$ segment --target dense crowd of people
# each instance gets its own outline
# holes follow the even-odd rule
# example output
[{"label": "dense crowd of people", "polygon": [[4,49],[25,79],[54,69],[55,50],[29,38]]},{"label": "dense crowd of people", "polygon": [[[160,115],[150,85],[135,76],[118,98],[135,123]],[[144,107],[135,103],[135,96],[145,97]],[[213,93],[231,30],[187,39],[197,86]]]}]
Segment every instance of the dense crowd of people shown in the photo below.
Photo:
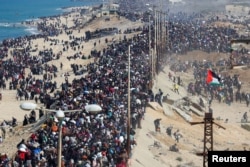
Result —
[{"label": "dense crowd of people", "polygon": [[[231,27],[225,27],[221,26],[215,27],[211,25],[220,18],[201,21],[204,17],[202,13],[194,13],[190,15],[182,12],[171,14],[170,13],[168,27],[170,32],[169,35],[170,43],[169,54],[176,54],[185,56],[187,52],[195,50],[200,50],[208,53],[212,52],[223,53],[230,53],[229,59],[221,59],[217,62],[213,62],[208,60],[204,61],[191,60],[187,62],[179,62],[174,60],[170,68],[173,71],[186,72],[189,70],[193,70],[194,81],[187,84],[187,91],[193,95],[198,95],[207,96],[209,100],[209,106],[212,102],[215,98],[218,102],[223,102],[229,105],[234,102],[244,102],[248,107],[250,102],[250,93],[241,89],[242,83],[239,78],[239,75],[222,75],[218,69],[229,69],[234,67],[232,66],[242,65],[249,66],[250,59],[249,54],[249,50],[243,47],[239,50],[232,50],[229,42],[233,39],[247,39],[247,36],[240,35]],[[206,83],[207,69],[210,68],[215,71],[221,77],[221,85],[217,86],[211,86]]]},{"label": "dense crowd of people", "polygon": [[[190,82],[187,87],[188,92],[193,95],[197,95],[208,96],[210,106],[214,99],[218,100],[218,102],[223,102],[229,105],[234,102],[244,102],[248,107],[250,102],[250,94],[241,89],[242,83],[239,78],[239,75],[231,75],[229,74],[225,75],[220,74],[220,72],[217,67],[223,69],[229,69],[236,65],[249,65],[250,60],[249,53],[248,49],[242,48],[239,50],[232,50],[229,42],[233,39],[246,39],[247,37],[238,34],[233,28],[227,27],[213,27],[209,25],[217,20],[209,20],[206,22],[198,22],[197,16],[201,17],[201,14],[186,15],[185,13],[179,13],[174,15],[170,15],[170,24],[168,25],[171,32],[169,37],[171,42],[170,53],[173,54],[186,55],[184,54],[188,52],[194,50],[201,50],[208,53],[215,52],[230,53],[229,59],[221,59],[217,62],[213,62],[208,60],[204,61],[199,61],[195,60],[186,62],[176,62],[171,65],[171,70],[176,71],[185,72],[189,70],[193,70],[194,81]],[[217,86],[211,86],[206,83],[207,69],[210,68],[220,75],[221,81],[221,85]]]},{"label": "dense crowd of people", "polygon": [[219,75],[221,79],[221,84],[216,86],[212,86],[207,84],[206,82],[207,72],[207,68],[204,68],[202,63],[198,63],[199,66],[195,67],[194,68],[194,81],[189,83],[188,86],[188,92],[192,94],[193,95],[203,96],[207,96],[209,100],[209,105],[211,105],[213,100],[217,100],[220,103],[225,103],[229,105],[230,105],[234,102],[246,103],[247,106],[249,106],[250,100],[250,93],[242,89],[242,81],[240,81],[239,77],[241,76],[237,75],[233,75],[227,74],[229,75],[223,75],[218,72],[220,71],[216,71]]},{"label": "dense crowd of people", "polygon": [[[71,83],[65,76],[65,80],[61,86],[61,90],[53,91],[59,88],[57,83],[52,81],[58,71],[56,66],[40,66],[53,59],[44,60],[44,54],[36,56],[29,55],[29,49],[12,53],[13,59],[6,60],[1,63],[2,69],[0,75],[1,80],[0,85],[4,87],[6,81],[11,80],[10,89],[17,89],[17,97],[34,100],[43,104],[49,109],[53,104],[56,109],[69,110],[79,109],[83,111],[72,113],[65,113],[65,119],[61,122],[57,119],[55,115],[51,114],[41,128],[32,134],[29,139],[23,139],[17,146],[17,153],[13,163],[14,166],[57,166],[56,160],[58,155],[57,151],[58,129],[62,122],[63,130],[62,158],[63,166],[113,166],[122,167],[126,166],[127,160],[131,156],[131,152],[127,152],[128,136],[130,145],[128,147],[132,149],[136,144],[135,133],[135,129],[142,128],[141,123],[147,102],[155,99],[150,86],[150,68],[148,52],[148,35],[136,35],[131,39],[124,38],[119,43],[113,43],[107,48],[103,49],[101,53],[92,55],[97,57],[96,62],[88,64],[86,68],[86,75],[79,79],[74,79]],[[188,15],[181,12],[169,16],[168,28],[170,45],[168,48],[168,54],[184,54],[193,50],[201,50],[207,52],[229,52],[228,44],[231,39],[240,37],[235,30],[231,28],[215,27],[209,26],[209,22],[199,22],[196,17],[201,17],[201,14]],[[206,68],[215,62],[209,62],[203,63],[194,61],[188,64],[180,63],[171,67],[173,71],[185,71],[191,68],[195,69],[194,74],[195,82],[189,84],[188,91],[194,95],[209,94],[210,102],[214,99],[231,104],[233,100],[238,101],[246,100],[247,105],[249,105],[249,93],[242,92],[239,76],[222,76],[224,87],[211,87],[205,84]],[[37,35],[33,36],[4,41],[1,45],[0,54],[1,57],[6,57],[8,51],[8,47],[21,47],[25,48],[27,42],[33,39],[42,37],[47,40],[46,35]],[[127,90],[128,84],[128,74],[127,63],[129,54],[131,55],[131,108],[128,110],[128,94]],[[97,104],[102,107],[102,111],[96,114],[90,113],[84,109],[89,104]],[[128,111],[131,111],[131,125],[130,134],[127,134]],[[34,74],[25,74],[25,67],[33,69]],[[0,162],[4,163],[9,160],[7,156],[2,156]],[[42,80],[35,79],[34,75],[41,75],[45,75]],[[125,15],[133,19],[139,15]],[[160,98],[156,98],[159,103],[163,92],[159,91]],[[50,35],[56,35],[58,32],[50,27],[47,28],[56,32]],[[148,28],[141,29],[143,33],[148,33]],[[249,62],[248,58],[245,54],[238,57],[243,57]],[[50,56],[57,54],[50,50]],[[131,53],[127,52],[130,45]],[[237,89],[236,94],[233,88]],[[180,82],[175,82],[180,86]],[[39,117],[43,117],[42,113]]]},{"label": "dense crowd of people", "polygon": [[186,54],[188,51],[199,50],[206,52],[219,52],[226,53],[230,51],[229,43],[231,39],[236,39],[241,37],[233,28],[220,26],[221,27],[217,27],[211,26],[210,27],[211,21],[204,20],[206,21],[201,21],[201,19],[204,19],[204,16],[198,14],[188,15],[185,13],[180,12],[180,13],[174,15],[170,15],[169,22],[168,26],[169,32],[170,49],[171,53],[182,54]]},{"label": "dense crowd of people", "polygon": [[[77,163],[88,164],[94,167],[97,163],[99,166],[104,163],[110,165],[126,163],[128,156],[126,152],[127,130],[127,96],[128,72],[126,69],[126,63],[128,59],[127,47],[133,43],[133,47],[131,47],[131,77],[131,109],[132,118],[131,119],[131,132],[130,136],[131,148],[136,144],[134,137],[135,132],[134,129],[141,127],[140,122],[143,116],[148,96],[150,75],[147,71],[149,70],[148,59],[143,58],[146,56],[143,52],[147,46],[146,42],[142,42],[141,36],[136,36],[131,40],[123,41],[120,43],[111,45],[108,49],[103,50],[103,54],[98,58],[99,62],[88,64],[88,74],[80,79],[74,79],[72,83],[66,81],[61,91],[55,94],[56,97],[51,97],[57,101],[57,107],[66,110],[82,109],[82,112],[67,114],[63,124],[63,161],[66,167]],[[32,135],[31,138],[19,145],[19,151],[15,160],[19,164],[28,164],[26,163],[36,164],[41,163],[41,160],[46,160],[47,166],[56,166],[56,162],[57,156],[56,151],[58,134],[57,130],[58,122],[55,116],[51,114],[51,118],[45,123],[45,127]],[[84,108],[88,104],[99,104],[102,108],[102,112],[96,115],[87,112]],[[46,107],[50,101],[50,96],[44,101]],[[23,147],[25,147],[25,154],[23,157]],[[34,143],[38,143],[36,148],[33,145]],[[49,94],[44,95],[49,96]]]},{"label": "dense crowd of people", "polygon": [[[87,75],[79,79],[74,79],[71,84],[66,77],[60,91],[55,92],[51,91],[55,85],[51,83],[53,77],[48,79],[49,72],[44,76],[43,80],[36,80],[32,74],[25,75],[24,67],[16,68],[20,71],[10,71],[12,75],[3,75],[2,78],[11,79],[17,83],[12,89],[16,89],[20,98],[23,91],[29,91],[27,99],[35,99],[36,96],[48,109],[52,103],[57,102],[56,107],[65,110],[78,109],[82,109],[82,112],[67,114],[63,124],[63,161],[65,166],[75,165],[79,162],[79,165],[92,166],[104,164],[114,165],[119,164],[122,166],[126,165],[129,155],[126,151],[127,143],[127,136],[130,136],[131,149],[136,143],[134,136],[136,127],[141,128],[141,120],[145,111],[150,78],[148,61],[144,52],[147,48],[147,44],[144,36],[136,36],[131,40],[125,39],[118,44],[114,43],[108,48],[103,50],[101,55],[97,54],[99,62],[91,63],[87,66]],[[56,152],[58,133],[58,122],[55,116],[51,115],[50,119],[46,121],[44,127],[35,133],[27,140],[23,140],[17,145],[18,151],[17,155],[14,161],[14,165],[19,166],[33,166],[39,164],[44,163],[48,166],[56,166],[57,153]],[[128,45],[131,45],[131,115],[131,134],[127,135],[127,96],[128,72],[126,68],[126,63],[128,60]],[[96,115],[87,112],[83,107],[89,104],[99,104],[102,108],[102,112]],[[14,61],[9,60],[8,66],[3,66],[3,74],[8,70],[10,65],[17,66]],[[25,65],[27,59],[23,59]],[[25,119],[25,126],[28,119]]]}]

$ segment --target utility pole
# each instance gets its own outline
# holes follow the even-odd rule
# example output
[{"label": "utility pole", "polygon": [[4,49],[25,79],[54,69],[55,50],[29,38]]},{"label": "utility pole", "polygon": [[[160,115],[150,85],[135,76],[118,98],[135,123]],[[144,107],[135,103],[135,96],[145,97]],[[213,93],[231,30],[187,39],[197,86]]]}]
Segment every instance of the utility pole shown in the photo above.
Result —
[{"label": "utility pole", "polygon": [[157,12],[154,6],[154,16],[155,14],[154,21],[154,59],[155,61],[156,58],[156,62],[154,61],[154,68],[156,70],[157,56]]},{"label": "utility pole", "polygon": [[59,110],[61,115],[63,116],[60,118],[58,116],[59,122],[59,127],[58,142],[58,146],[57,150],[58,154],[57,161],[57,166],[59,167],[63,166],[61,165],[62,163],[62,122],[64,118],[64,112],[60,110]]},{"label": "utility pole", "polygon": [[159,26],[160,30],[160,52],[159,63],[159,67],[161,67],[163,62],[162,63],[163,57],[163,46],[164,30],[163,31],[164,27],[163,28],[164,24],[163,22],[164,22],[163,4],[162,0],[160,0],[160,8],[161,6],[160,11],[160,28]]},{"label": "utility pole", "polygon": [[[169,24],[169,20],[166,18],[166,20],[168,20],[166,24],[166,32],[167,30],[166,35],[167,36],[166,39],[167,37],[166,42],[167,48],[166,48],[168,52],[170,50],[170,46],[169,37],[169,27],[170,29]],[[168,15],[167,13],[166,17],[167,15]]]},{"label": "utility pole", "polygon": [[149,44],[148,48],[149,46],[148,50],[149,49],[148,53],[149,55],[151,66],[151,81],[153,84],[154,72],[153,66],[154,68],[153,63],[154,63],[153,58],[153,54],[151,52],[151,18],[150,20],[151,14],[149,14],[149,23],[148,27],[149,39],[148,44]]},{"label": "utility pole", "polygon": [[204,124],[204,143],[203,152],[201,153],[197,153],[197,155],[203,156],[203,167],[207,167],[208,157],[208,151],[213,151],[213,124],[215,124],[220,128],[225,129],[224,127],[218,124],[213,121],[214,120],[212,114],[213,113],[205,113],[204,120],[205,121],[199,122],[190,122],[191,125],[202,124]]},{"label": "utility pole", "polygon": [[127,120],[128,118],[127,123],[127,152],[129,158],[130,156],[131,145],[130,142],[130,119],[131,121],[130,116],[131,118],[130,113],[130,91],[131,93],[130,86],[130,44],[128,47],[128,89],[127,87],[128,91],[128,102],[127,100],[128,104],[127,117],[128,117]]},{"label": "utility pole", "polygon": [[[164,13],[163,16],[163,27],[162,25],[163,32],[163,54],[166,55],[166,19],[167,15],[165,11]],[[164,60],[166,58],[164,55]]]},{"label": "utility pole", "polygon": [[157,11],[157,40],[156,38],[157,44],[156,48],[157,52],[157,59],[156,66],[156,70],[157,76],[159,74],[159,70],[160,56],[161,52],[160,54],[160,46],[159,48],[160,44],[160,13],[161,12]]},{"label": "utility pole", "polygon": [[160,30],[161,26],[161,15],[160,11],[157,11],[158,16],[157,19],[158,17],[157,22],[157,53],[158,51],[157,60],[157,74],[159,74],[159,67],[161,54],[161,50],[160,48],[161,42],[160,44],[161,40],[161,28]]}]

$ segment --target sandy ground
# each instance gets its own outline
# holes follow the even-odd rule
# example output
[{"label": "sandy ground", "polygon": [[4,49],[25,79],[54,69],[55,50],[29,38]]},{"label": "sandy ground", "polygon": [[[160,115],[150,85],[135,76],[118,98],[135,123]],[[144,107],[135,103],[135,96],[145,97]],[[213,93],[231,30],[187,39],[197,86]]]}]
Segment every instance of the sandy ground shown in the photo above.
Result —
[{"label": "sandy ground", "polygon": [[[137,137],[138,146],[135,147],[132,159],[132,166],[135,167],[142,167],[140,166],[148,167],[152,166],[163,167],[190,166],[194,166],[201,167],[203,162],[203,157],[194,154],[203,152],[203,148],[204,128],[203,124],[195,125],[190,125],[190,123],[186,121],[178,114],[172,110],[167,104],[163,104],[163,108],[154,102],[151,106],[156,106],[155,109],[148,107],[141,129],[137,131],[138,139]],[[246,106],[246,104],[242,104],[236,103],[229,106],[227,104],[214,102],[212,105],[213,111],[214,122],[226,128],[225,130],[214,125],[214,150],[243,150],[245,146],[246,150],[250,150],[249,143],[250,133],[239,126],[242,125],[239,123],[244,112],[250,110]],[[180,93],[179,95],[172,91],[172,81],[169,81],[167,75],[170,70],[167,66],[162,73],[160,73],[157,79],[156,84],[154,87],[156,93],[160,87],[165,94],[169,94],[170,99],[177,100],[190,95],[186,92],[185,87],[179,87]],[[170,146],[176,143],[174,136],[168,136],[166,132],[166,127],[173,126],[172,134],[178,130],[183,136],[177,145],[180,150],[178,153],[169,151]],[[161,125],[161,133],[154,131],[154,126],[153,121],[158,118],[162,118]],[[202,122],[204,118],[193,113],[192,113],[190,122]],[[176,73],[177,77],[179,75],[183,78],[191,79],[191,74],[187,73]],[[159,148],[153,146],[155,140],[161,143],[161,147]],[[228,123],[224,123],[226,119],[229,119]],[[192,97],[193,99],[197,99],[197,97]]]},{"label": "sandy ground", "polygon": [[[163,109],[157,103],[152,103],[151,106],[156,106],[155,109],[148,107],[142,124],[142,129],[137,129],[136,134],[137,145],[133,149],[133,154],[130,162],[130,166],[135,167],[150,167],[154,166],[161,167],[175,167],[179,165],[193,166],[202,167],[202,157],[195,155],[198,152],[203,152],[203,132],[204,128],[202,124],[198,125],[192,126],[175,112],[173,111],[171,106],[164,104]],[[249,111],[245,104],[233,104],[229,106],[225,104],[220,104],[215,102],[212,107],[214,111],[214,118],[220,118],[220,120],[215,119],[215,122],[226,128],[226,131],[214,125],[214,150],[241,150],[245,147],[250,150],[250,133],[240,127],[240,122],[242,115],[245,111]],[[29,113],[20,109],[19,106],[22,101],[18,101],[15,99],[16,91],[12,90],[1,90],[3,98],[0,102],[0,122],[4,120],[11,120],[13,115],[20,123],[23,119],[24,115]],[[172,82],[168,80],[167,75],[169,71],[168,66],[156,78],[154,86],[154,90],[156,93],[160,87],[165,94],[169,94],[171,99],[176,100],[180,99],[186,96],[190,96],[186,91],[186,87],[179,87],[180,95],[177,94],[172,91]],[[20,128],[16,128],[13,133],[9,133],[5,141],[0,146],[0,152],[7,153],[10,157],[16,150],[16,144],[23,138],[27,138],[29,133]],[[64,66],[60,73],[70,72],[70,63],[78,63],[83,65],[94,60],[80,60],[80,59],[68,61],[66,57],[73,54],[74,50],[70,50],[62,56],[59,61],[54,61],[50,62],[58,67],[62,61]],[[169,125],[173,126],[173,132],[179,130],[183,137],[182,137],[177,145],[180,150],[178,153],[169,151],[169,147],[176,142],[173,136],[169,137],[166,133],[166,129]],[[125,19],[119,19],[115,17],[111,19],[109,26],[118,27],[124,29],[139,26],[143,23],[132,23]],[[83,54],[88,55],[92,49],[102,49],[106,45],[103,38],[100,38],[101,43],[95,48],[93,44],[97,40],[90,40],[89,42],[83,43],[84,47]],[[106,27],[104,20],[97,19],[92,23],[80,31],[82,32],[99,27],[101,25]],[[33,41],[33,48],[38,44],[38,49],[47,48],[51,48],[50,44],[38,39]],[[158,118],[162,118],[161,125],[161,132],[154,132],[154,126],[153,121]],[[180,75],[185,83],[193,79],[191,73],[176,73],[175,76]],[[204,117],[199,117],[192,113],[191,116],[191,121],[202,121]],[[116,35],[107,37],[109,41],[118,40],[121,36],[117,33]],[[58,85],[65,80],[61,75],[56,78]],[[54,45],[53,49],[59,52],[63,47],[59,45]],[[162,145],[158,148],[153,145],[155,140],[157,141]],[[56,37],[60,40],[65,39],[68,37],[64,35]],[[205,54],[200,52],[199,55],[203,58]],[[75,77],[71,75],[68,80],[71,80]],[[224,123],[225,119],[229,119],[228,123]],[[78,31],[77,30],[73,33],[77,36]],[[197,57],[189,57],[189,59],[194,59]],[[68,19],[68,24],[70,24],[70,19]]]}]

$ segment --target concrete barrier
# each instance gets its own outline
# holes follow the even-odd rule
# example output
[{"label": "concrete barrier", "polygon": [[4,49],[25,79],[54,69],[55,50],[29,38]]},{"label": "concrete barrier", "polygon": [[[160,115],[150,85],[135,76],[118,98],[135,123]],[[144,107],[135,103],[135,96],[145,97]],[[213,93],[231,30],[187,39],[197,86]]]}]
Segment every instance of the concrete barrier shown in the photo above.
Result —
[{"label": "concrete barrier", "polygon": [[190,108],[191,112],[192,112],[198,116],[204,116],[204,113],[203,113],[197,109],[193,106],[191,104]]},{"label": "concrete barrier", "polygon": [[192,117],[189,115],[184,111],[176,107],[172,106],[172,109],[185,120],[185,121],[190,122],[192,121]]},{"label": "concrete barrier", "polygon": [[170,105],[174,104],[175,101],[166,97],[165,95],[162,100],[162,102],[166,103]]},{"label": "concrete barrier", "polygon": [[148,105],[150,107],[154,110],[157,111],[164,112],[163,107],[162,109],[162,105],[161,107],[160,104],[156,102],[149,102]]},{"label": "concrete barrier", "polygon": [[172,116],[174,114],[173,110],[172,105],[171,105],[164,103],[163,102],[163,106],[164,114],[168,116]]}]

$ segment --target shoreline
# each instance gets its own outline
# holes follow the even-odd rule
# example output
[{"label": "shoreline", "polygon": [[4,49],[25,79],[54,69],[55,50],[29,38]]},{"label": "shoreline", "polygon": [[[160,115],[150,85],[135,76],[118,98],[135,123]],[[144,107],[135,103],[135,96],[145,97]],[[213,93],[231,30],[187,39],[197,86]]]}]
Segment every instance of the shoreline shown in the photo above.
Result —
[{"label": "shoreline", "polygon": [[[100,3],[96,3],[98,4],[88,5],[74,6],[70,6],[60,7],[61,12],[57,14],[48,16],[39,16],[35,18],[27,18],[18,22],[10,23],[6,23],[6,26],[11,27],[16,27],[18,24],[21,28],[22,26],[24,30],[28,30],[27,29],[36,27],[37,33],[38,31],[40,35],[41,33],[37,28],[37,23],[41,22],[44,20],[52,18],[57,18],[61,16],[67,16],[75,12],[79,12],[79,10],[84,9],[91,9],[95,7],[100,7],[101,4]],[[21,38],[27,36],[31,36],[36,35],[38,34],[32,34],[33,31],[28,31],[28,34],[26,34],[14,37],[5,38],[0,41],[0,45],[3,41],[8,40],[14,39],[18,38]]]}]

